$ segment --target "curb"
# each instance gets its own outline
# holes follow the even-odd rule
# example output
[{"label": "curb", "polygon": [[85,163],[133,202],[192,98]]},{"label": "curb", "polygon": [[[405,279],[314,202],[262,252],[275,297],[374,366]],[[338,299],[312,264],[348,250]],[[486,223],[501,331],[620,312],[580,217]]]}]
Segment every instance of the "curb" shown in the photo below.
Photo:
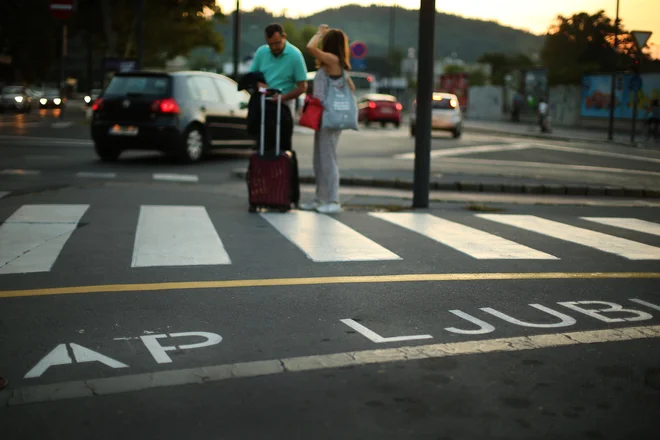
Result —
[{"label": "curb", "polygon": [[[624,187],[552,184],[507,184],[485,183],[470,181],[444,182],[432,181],[429,186],[430,190],[450,191],[455,192],[521,194],[548,195],[591,196],[627,197],[632,198],[660,198],[660,190],[654,190],[638,187]],[[400,189],[412,190],[414,185],[412,180],[369,178],[371,177],[340,177],[340,185],[349,186]],[[311,184],[315,183],[315,176],[300,174],[299,179],[300,183]],[[232,172],[235,177],[242,179],[246,178],[247,171],[242,169],[236,169]]]},{"label": "curb", "polygon": [[495,129],[480,127],[476,127],[464,126],[464,132],[474,132],[488,134],[493,134],[510,136],[543,140],[552,140],[566,142],[597,142],[630,147],[634,147],[634,145],[629,142],[618,141],[605,139],[578,137],[572,137],[553,135],[552,134],[546,135],[530,133],[521,133]]}]

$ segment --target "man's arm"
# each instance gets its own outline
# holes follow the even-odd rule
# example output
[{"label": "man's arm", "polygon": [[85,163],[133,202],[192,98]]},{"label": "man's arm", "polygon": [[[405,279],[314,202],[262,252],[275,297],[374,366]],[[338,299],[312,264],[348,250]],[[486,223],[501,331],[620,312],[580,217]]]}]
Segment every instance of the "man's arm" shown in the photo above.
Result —
[{"label": "man's arm", "polygon": [[298,97],[302,94],[307,92],[307,70],[304,58],[301,52],[297,50],[297,60],[296,64],[294,68],[294,79],[296,82],[297,87],[293,90],[281,96],[283,101],[299,98]]},{"label": "man's arm", "polygon": [[300,81],[298,82],[297,83],[297,87],[293,90],[287,93],[282,95],[282,101],[287,101],[289,100],[298,98],[301,94],[306,93],[308,87],[307,82],[308,81]]}]

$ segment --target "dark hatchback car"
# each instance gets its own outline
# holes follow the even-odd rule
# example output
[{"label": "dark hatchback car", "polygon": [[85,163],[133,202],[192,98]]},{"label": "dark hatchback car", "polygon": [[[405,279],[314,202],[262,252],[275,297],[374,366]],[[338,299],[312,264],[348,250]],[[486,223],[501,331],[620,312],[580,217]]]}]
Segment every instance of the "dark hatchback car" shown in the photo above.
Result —
[{"label": "dark hatchback car", "polygon": [[93,104],[91,131],[97,154],[104,161],[116,160],[123,150],[155,150],[178,157],[182,162],[196,162],[213,148],[232,146],[255,147],[255,140],[247,134],[247,105],[250,95],[244,91],[238,91],[236,82],[225,76],[213,73],[192,71],[170,73],[138,71],[116,74],[100,97]]}]

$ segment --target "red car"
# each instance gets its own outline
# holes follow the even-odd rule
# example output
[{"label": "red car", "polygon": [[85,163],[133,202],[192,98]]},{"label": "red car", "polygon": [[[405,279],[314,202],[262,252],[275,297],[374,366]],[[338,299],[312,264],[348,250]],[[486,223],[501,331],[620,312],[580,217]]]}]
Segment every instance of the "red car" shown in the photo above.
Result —
[{"label": "red car", "polygon": [[364,122],[367,126],[373,122],[379,122],[384,128],[387,123],[393,123],[398,128],[401,122],[401,113],[403,108],[402,104],[398,102],[397,98],[391,95],[381,94],[366,94],[358,102],[358,109],[359,113],[358,118],[359,122]]}]

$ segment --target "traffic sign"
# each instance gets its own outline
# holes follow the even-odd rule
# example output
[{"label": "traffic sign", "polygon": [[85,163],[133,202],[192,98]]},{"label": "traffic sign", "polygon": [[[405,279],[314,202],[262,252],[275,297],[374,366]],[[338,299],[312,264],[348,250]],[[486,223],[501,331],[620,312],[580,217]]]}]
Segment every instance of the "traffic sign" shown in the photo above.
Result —
[{"label": "traffic sign", "polygon": [[64,20],[70,18],[73,10],[73,6],[74,0],[51,0],[49,8],[52,15],[57,19]]},{"label": "traffic sign", "polygon": [[636,92],[642,89],[642,85],[643,85],[641,76],[639,75],[635,75],[631,78],[629,86],[631,91]]},{"label": "traffic sign", "polygon": [[365,43],[358,41],[354,42],[350,45],[351,54],[354,59],[362,59],[366,57],[367,53],[367,47]]},{"label": "traffic sign", "polygon": [[365,71],[366,69],[366,60],[362,59],[358,59],[352,58],[351,61],[351,66],[353,71]]},{"label": "traffic sign", "polygon": [[638,50],[642,50],[646,45],[652,34],[652,32],[650,31],[632,31],[631,34],[632,35]]}]

